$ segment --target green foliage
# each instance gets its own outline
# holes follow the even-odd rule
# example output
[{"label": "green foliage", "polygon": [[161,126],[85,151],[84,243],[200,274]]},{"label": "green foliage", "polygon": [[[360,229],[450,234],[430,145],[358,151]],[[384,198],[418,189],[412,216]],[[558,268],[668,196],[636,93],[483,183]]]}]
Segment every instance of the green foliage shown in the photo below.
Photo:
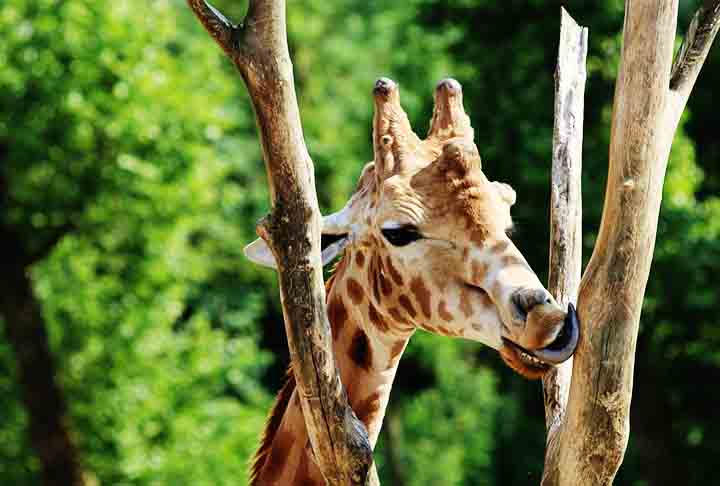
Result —
[{"label": "green foliage", "polygon": [[[237,74],[181,1],[6,0],[0,7],[0,177],[8,183],[9,198],[0,219],[23,236],[28,253],[44,248],[60,231],[70,231],[32,270],[75,433],[87,471],[100,483],[116,485],[241,484],[287,358],[274,274],[246,265],[240,248],[254,238],[254,223],[268,207],[266,184],[251,109]],[[483,0],[380,2],[302,0],[288,5],[289,36],[306,139],[315,164],[320,202],[325,211],[340,208],[353,188],[361,166],[371,157],[372,82],[385,74],[401,82],[403,103],[420,135],[429,119],[434,81],[451,74],[462,82],[486,173],[517,188],[517,243],[539,274],[544,274],[547,257],[547,195],[552,125],[552,83],[559,13],[544,2],[491,2]],[[713,389],[696,390],[720,376],[719,310],[714,278],[720,258],[720,199],[716,198],[720,147],[713,125],[712,95],[720,67],[718,47],[704,70],[670,157],[656,251],[638,345],[631,446],[617,484],[698,484],[711,475],[720,435],[711,404],[718,399]],[[392,484],[398,472],[408,485],[538,484],[542,463],[544,425],[540,389],[507,371],[493,351],[475,344],[420,334],[414,338],[400,366],[389,413],[399,421],[393,459],[389,435],[383,431],[377,453],[383,484]],[[622,3],[614,0],[570,7],[574,16],[590,28],[589,79],[585,115],[584,174],[585,258],[589,257],[602,208],[613,81],[619,56]],[[18,399],[14,358],[0,337],[0,484],[36,485],[38,465],[25,437],[26,417]],[[216,4],[239,20],[246,3],[223,0]],[[686,20],[693,7],[685,1],[681,13]]]},{"label": "green foliage", "polygon": [[[251,111],[228,100],[237,95],[235,80],[221,55],[205,43],[206,37],[179,3],[162,1],[138,9],[130,2],[12,2],[1,7],[4,68],[0,84],[2,110],[11,115],[0,131],[0,144],[7,149],[2,174],[10,181],[10,205],[3,218],[24,234],[30,248],[41,246],[54,229],[70,224],[75,229],[33,272],[78,439],[87,468],[103,484],[217,484],[229,476],[242,479],[270,401],[259,381],[271,355],[258,348],[259,330],[256,323],[265,306],[264,293],[256,289],[270,280],[242,264],[241,243],[252,238],[252,225],[245,223],[258,215],[266,199]],[[34,471],[35,466],[15,461],[1,481],[21,485],[19,469]],[[5,458],[19,455],[15,450],[2,450]],[[6,391],[2,402],[17,407]],[[20,438],[18,418],[10,429]],[[5,440],[0,447],[16,448],[13,440]]]},{"label": "green foliage", "polygon": [[[398,413],[403,417],[404,444],[401,458],[406,465],[409,485],[457,485],[468,484],[479,485],[494,484],[491,478],[494,443],[492,438],[496,428],[495,417],[502,402],[497,395],[495,373],[478,363],[476,355],[480,345],[449,340],[439,341],[436,336],[422,333],[415,336],[413,346],[409,351],[410,358],[415,357],[431,370],[436,380],[435,385],[411,397],[393,397],[402,404]],[[392,484],[392,480],[386,479],[382,484]]]}]

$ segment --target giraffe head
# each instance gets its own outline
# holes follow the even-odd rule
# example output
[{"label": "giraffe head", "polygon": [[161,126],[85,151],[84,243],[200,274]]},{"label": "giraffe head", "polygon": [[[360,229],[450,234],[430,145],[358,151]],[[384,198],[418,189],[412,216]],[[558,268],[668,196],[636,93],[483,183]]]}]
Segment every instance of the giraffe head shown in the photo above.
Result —
[{"label": "giraffe head", "polygon": [[[463,107],[461,85],[451,78],[441,81],[435,90],[435,105],[427,137],[423,141],[414,133],[400,104],[398,85],[382,77],[374,87],[375,113],[373,124],[374,161],[365,166],[354,194],[342,210],[323,219],[323,261],[328,262],[343,249],[346,272],[354,273],[376,312],[388,318],[383,321],[399,328],[419,327],[432,332],[480,341],[496,349],[509,366],[526,377],[537,378],[552,366],[569,358],[578,344],[579,324],[574,309],[562,310],[540,282],[508,235],[513,226],[510,211],[516,197],[512,188],[506,184],[489,181],[482,171],[479,153],[473,141],[473,129]],[[273,257],[261,239],[245,248],[251,260],[275,267]]]}]

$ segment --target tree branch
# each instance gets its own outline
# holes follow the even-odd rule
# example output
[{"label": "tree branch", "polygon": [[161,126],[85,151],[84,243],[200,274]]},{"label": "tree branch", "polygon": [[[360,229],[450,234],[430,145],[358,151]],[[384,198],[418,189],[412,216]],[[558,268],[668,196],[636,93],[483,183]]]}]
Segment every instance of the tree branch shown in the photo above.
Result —
[{"label": "tree branch", "polygon": [[629,436],[629,412],[632,393],[634,361],[640,314],[654,249],[664,177],[673,137],[683,109],[718,28],[718,0],[707,1],[697,13],[671,74],[673,48],[677,18],[678,1],[626,0],[622,51],[614,99],[607,185],[601,225],[593,253],[580,285],[578,304],[582,333],[573,362],[570,388],[564,420],[557,431],[557,417],[562,421],[563,377],[547,377],[560,387],[550,389],[548,413],[549,432],[543,485],[582,486],[610,486],[622,461]]},{"label": "tree branch", "polygon": [[[588,30],[578,25],[565,10],[561,7],[561,24],[558,60],[555,75],[555,104],[551,190],[549,281],[548,289],[563,307],[576,301],[581,275],[582,223],[581,181],[584,102]],[[547,373],[543,378],[547,434],[545,464],[542,482],[543,486],[554,486],[557,482],[559,462],[558,438],[563,424],[572,374],[572,358]]]},{"label": "tree branch", "polygon": [[670,89],[678,91],[686,89],[686,85],[693,85],[707,56],[715,36],[720,28],[720,0],[706,0],[694,15],[684,39],[674,64],[670,81]]},{"label": "tree branch", "polygon": [[235,40],[238,29],[221,13],[210,4],[204,0],[188,0],[188,4],[207,31],[220,46],[229,56],[234,57],[237,50]]},{"label": "tree branch", "polygon": [[285,2],[281,0],[251,0],[243,29],[235,29],[224,17],[203,1],[188,0],[189,5],[209,32],[234,61],[244,80],[254,107],[269,182],[272,204],[271,213],[258,224],[258,234],[269,244],[278,265],[281,296],[289,347],[303,412],[315,460],[329,485],[355,485],[378,484],[372,461],[372,450],[365,428],[352,411],[341,383],[333,353],[330,329],[325,308],[325,294],[320,254],[320,217],[314,183],[314,169],[304,141],[287,43],[285,20]]},{"label": "tree branch", "polygon": [[0,225],[0,248],[3,257],[2,266],[3,277],[0,281],[0,316],[4,322],[0,329],[12,349],[17,365],[17,378],[22,402],[27,413],[29,438],[37,456],[41,471],[41,482],[43,486],[82,486],[86,483],[79,451],[73,437],[64,393],[57,379],[56,364],[49,345],[46,325],[26,267],[27,256],[22,242],[16,239],[16,235]]},{"label": "tree branch", "polygon": [[664,175],[674,130],[667,122],[670,74],[677,17],[677,0],[665,2],[627,0],[626,4],[622,51],[614,100],[607,185],[601,225],[594,250],[580,286],[578,305],[583,332],[574,359],[571,385],[565,422],[560,437],[560,465],[559,484],[578,486],[610,486],[622,461],[629,436],[629,411],[632,392],[634,360],[640,313],[654,248]]},{"label": "tree branch", "polygon": [[674,129],[678,122],[716,35],[720,29],[720,0],[705,0],[704,4],[696,11],[691,22],[673,66],[669,85],[671,92],[671,102],[672,109],[668,114],[668,121]]}]

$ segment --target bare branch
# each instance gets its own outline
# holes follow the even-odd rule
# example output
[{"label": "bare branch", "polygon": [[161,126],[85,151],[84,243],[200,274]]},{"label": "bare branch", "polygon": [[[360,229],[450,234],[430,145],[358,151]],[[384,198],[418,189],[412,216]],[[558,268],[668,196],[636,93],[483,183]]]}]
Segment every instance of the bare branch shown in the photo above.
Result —
[{"label": "bare branch", "polygon": [[[565,10],[561,7],[561,25],[558,61],[555,76],[555,107],[551,191],[549,285],[548,289],[563,307],[576,301],[581,275],[582,221],[581,182],[584,102],[588,30],[578,25]],[[572,358],[544,375],[543,380],[547,433],[547,445],[542,484],[547,486],[556,485],[559,462],[558,440],[565,414],[572,373]]]},{"label": "bare branch", "polygon": [[691,89],[698,75],[707,56],[713,41],[720,27],[720,0],[706,0],[694,15],[674,64],[670,81],[670,89],[678,91],[684,90],[688,84]]},{"label": "bare branch", "polygon": [[188,4],[207,31],[226,53],[232,57],[236,51],[236,43],[234,39],[236,36],[237,28],[221,13],[210,4],[204,0],[188,0]]},{"label": "bare branch", "polygon": [[670,109],[667,114],[669,127],[674,132],[679,120],[715,37],[720,27],[720,0],[705,0],[704,4],[698,9],[694,15],[674,64],[669,84],[670,90]]},{"label": "bare branch", "polygon": [[622,461],[629,436],[629,411],[632,392],[634,360],[640,313],[654,248],[664,175],[674,130],[667,123],[670,75],[677,18],[677,0],[664,2],[627,0],[626,4],[622,52],[615,94],[611,133],[609,169],[602,220],[596,245],[580,286],[578,306],[583,332],[574,358],[572,380],[565,421],[560,438],[560,484],[578,486],[610,486]]},{"label": "bare branch", "polygon": [[366,430],[349,405],[334,358],[330,328],[325,309],[325,293],[320,253],[320,216],[314,182],[314,169],[304,141],[287,43],[285,5],[284,0],[251,0],[243,29],[235,29],[222,15],[201,0],[187,0],[190,6],[203,24],[233,60],[244,79],[255,110],[269,183],[272,203],[272,212],[258,224],[258,233],[269,245],[277,262],[286,332],[302,408],[315,460],[329,485],[355,485],[378,484],[372,460],[372,451]]}]

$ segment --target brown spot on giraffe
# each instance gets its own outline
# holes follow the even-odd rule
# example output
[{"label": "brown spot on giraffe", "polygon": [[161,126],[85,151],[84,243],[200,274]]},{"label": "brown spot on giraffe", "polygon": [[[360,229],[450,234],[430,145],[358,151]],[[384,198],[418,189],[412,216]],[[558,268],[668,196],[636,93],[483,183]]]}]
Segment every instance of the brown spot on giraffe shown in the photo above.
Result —
[{"label": "brown spot on giraffe", "polygon": [[403,307],[410,317],[414,319],[417,316],[417,312],[413,305],[411,301],[405,294],[399,296],[398,300],[399,304]]},{"label": "brown spot on giraffe", "polygon": [[362,303],[364,296],[364,291],[361,285],[355,278],[349,277],[347,280],[347,291],[354,305],[358,305]]},{"label": "brown spot on giraffe", "polygon": [[348,319],[348,312],[341,297],[338,295],[333,295],[327,307],[328,320],[330,321],[333,339],[337,339],[339,337],[343,327]]},{"label": "brown spot on giraffe", "polygon": [[393,264],[389,255],[386,259],[386,264],[391,277],[397,286],[402,286],[404,283],[402,276]]},{"label": "brown spot on giraffe", "polygon": [[365,257],[364,253],[360,250],[358,250],[355,255],[355,261],[359,268],[363,268],[364,266],[365,261]]},{"label": "brown spot on giraffe", "polygon": [[356,404],[353,408],[359,420],[361,420],[367,428],[380,408],[380,396],[377,392],[372,394],[365,399]]},{"label": "brown spot on giraffe", "polygon": [[388,310],[388,311],[393,320],[397,323],[403,323],[405,322],[405,318],[397,307],[393,307],[389,309]]},{"label": "brown spot on giraffe", "polygon": [[385,277],[383,273],[379,273],[380,285],[382,292],[382,293],[386,297],[391,295],[392,291],[392,284],[389,279]]},{"label": "brown spot on giraffe", "polygon": [[406,318],[398,307],[393,307],[387,310],[392,318],[395,329],[401,332],[411,332],[416,328],[408,322]]},{"label": "brown spot on giraffe", "polygon": [[369,370],[372,366],[372,353],[367,336],[362,329],[358,329],[352,339],[348,352],[350,358],[356,366],[365,370]]},{"label": "brown spot on giraffe", "polygon": [[424,282],[420,277],[416,277],[411,280],[410,289],[413,294],[420,305],[424,315],[428,318],[430,318],[432,314],[431,303],[431,295]]},{"label": "brown spot on giraffe", "polygon": [[447,308],[447,304],[445,300],[441,300],[438,306],[438,313],[441,318],[446,321],[449,322],[453,320],[453,315],[449,312]]},{"label": "brown spot on giraffe", "polygon": [[376,301],[380,302],[381,299],[380,294],[380,270],[378,266],[379,259],[376,255],[372,255],[368,264],[368,270],[367,274],[368,280],[368,286],[373,292]]},{"label": "brown spot on giraffe", "polygon": [[454,334],[451,330],[443,326],[440,326],[436,329],[442,334],[448,336],[453,336]]},{"label": "brown spot on giraffe", "polygon": [[374,305],[371,302],[369,305],[368,316],[372,324],[376,326],[380,331],[385,332],[389,330],[389,326],[385,320],[378,312]]}]

